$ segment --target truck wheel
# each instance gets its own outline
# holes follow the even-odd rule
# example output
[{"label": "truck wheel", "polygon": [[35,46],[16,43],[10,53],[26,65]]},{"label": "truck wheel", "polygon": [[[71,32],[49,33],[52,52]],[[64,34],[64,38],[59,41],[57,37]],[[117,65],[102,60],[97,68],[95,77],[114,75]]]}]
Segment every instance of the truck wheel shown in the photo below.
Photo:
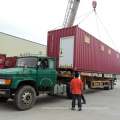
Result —
[{"label": "truck wheel", "polygon": [[70,92],[70,84],[67,84],[67,90],[66,88],[67,93],[67,97],[70,99],[72,99],[72,94]]},{"label": "truck wheel", "polygon": [[36,93],[33,87],[26,85],[22,86],[17,90],[17,91],[14,98],[14,102],[16,107],[20,110],[27,110],[31,108],[34,104],[36,99]]},{"label": "truck wheel", "polygon": [[111,81],[111,89],[114,89],[114,81]]},{"label": "truck wheel", "polygon": [[0,97],[0,102],[5,102],[10,98],[5,97]]}]

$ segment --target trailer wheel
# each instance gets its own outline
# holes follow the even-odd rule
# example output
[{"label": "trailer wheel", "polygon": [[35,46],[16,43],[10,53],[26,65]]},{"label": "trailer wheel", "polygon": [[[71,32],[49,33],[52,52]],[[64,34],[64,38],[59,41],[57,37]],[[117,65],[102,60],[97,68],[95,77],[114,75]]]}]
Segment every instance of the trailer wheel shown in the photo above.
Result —
[{"label": "trailer wheel", "polygon": [[0,97],[0,102],[5,102],[10,98],[5,97]]},{"label": "trailer wheel", "polygon": [[72,94],[70,92],[70,84],[67,84],[67,90],[66,88],[67,93],[67,97],[70,99],[72,99]]},{"label": "trailer wheel", "polygon": [[15,95],[14,100],[15,106],[18,108],[16,109],[23,110],[27,110],[31,108],[34,104],[36,99],[36,93],[33,87],[26,85],[22,86],[17,90],[17,91]]},{"label": "trailer wheel", "polygon": [[91,81],[89,81],[88,84],[88,88],[91,89]]},{"label": "trailer wheel", "polygon": [[104,87],[105,90],[110,90],[111,88],[111,81],[108,82],[108,87]]},{"label": "trailer wheel", "polygon": [[111,84],[111,89],[114,89],[114,81],[112,79]]}]

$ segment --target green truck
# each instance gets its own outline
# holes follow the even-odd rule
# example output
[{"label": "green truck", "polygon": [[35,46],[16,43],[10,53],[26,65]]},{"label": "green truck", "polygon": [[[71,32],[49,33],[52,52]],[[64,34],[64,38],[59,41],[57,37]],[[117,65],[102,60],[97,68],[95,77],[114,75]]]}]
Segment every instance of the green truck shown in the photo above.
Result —
[{"label": "green truck", "polygon": [[29,109],[34,105],[36,98],[39,94],[46,93],[50,95],[66,93],[67,86],[65,80],[64,82],[57,80],[56,61],[56,60],[57,59],[48,57],[32,56],[28,56],[26,57],[22,57],[18,58],[16,64],[15,68],[3,69],[0,70],[0,102],[4,102],[8,100],[10,98],[14,99],[15,106],[20,110],[25,110]]}]

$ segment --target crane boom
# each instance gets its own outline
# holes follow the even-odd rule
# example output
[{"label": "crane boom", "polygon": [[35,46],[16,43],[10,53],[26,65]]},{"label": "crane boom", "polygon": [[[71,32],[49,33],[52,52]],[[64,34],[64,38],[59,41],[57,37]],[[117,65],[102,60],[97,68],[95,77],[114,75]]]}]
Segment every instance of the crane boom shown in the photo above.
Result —
[{"label": "crane boom", "polygon": [[74,25],[73,24],[75,19],[75,18],[78,8],[80,1],[81,0],[69,0],[68,3],[68,4],[65,16],[63,24],[63,28],[69,27]]}]

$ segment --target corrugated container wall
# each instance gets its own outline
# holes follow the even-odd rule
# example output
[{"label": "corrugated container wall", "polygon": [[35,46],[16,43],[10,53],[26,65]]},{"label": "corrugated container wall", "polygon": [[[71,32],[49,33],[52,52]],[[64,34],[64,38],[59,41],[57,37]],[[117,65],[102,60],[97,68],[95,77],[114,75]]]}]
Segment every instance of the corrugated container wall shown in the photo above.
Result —
[{"label": "corrugated container wall", "polygon": [[[75,26],[73,27],[65,28],[48,32],[47,51],[47,56],[51,57],[55,57],[57,62],[56,63],[57,68],[69,68],[73,69],[76,67],[78,71],[89,72],[105,73],[118,74],[120,73],[120,54],[108,46],[91,35],[78,27],[79,26]],[[60,66],[59,61],[60,57],[60,40],[67,37],[70,37],[71,35],[74,39],[73,65],[69,66]],[[69,41],[66,46],[67,49],[69,46]],[[70,60],[69,58],[68,61]]]}]

